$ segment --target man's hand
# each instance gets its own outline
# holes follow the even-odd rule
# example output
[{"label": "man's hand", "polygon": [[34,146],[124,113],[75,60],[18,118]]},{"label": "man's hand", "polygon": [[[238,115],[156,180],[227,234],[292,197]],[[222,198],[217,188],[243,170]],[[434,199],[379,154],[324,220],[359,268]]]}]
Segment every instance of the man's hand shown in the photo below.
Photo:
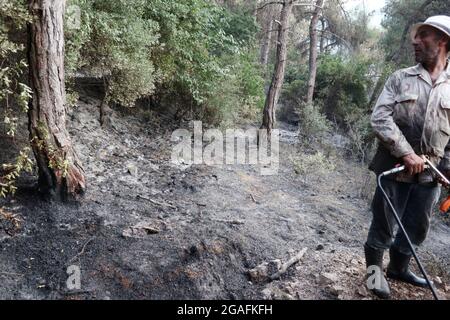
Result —
[{"label": "man's hand", "polygon": [[422,158],[415,153],[411,153],[402,157],[403,162],[409,174],[410,175],[414,175],[422,172],[425,168],[425,164],[423,158]]}]

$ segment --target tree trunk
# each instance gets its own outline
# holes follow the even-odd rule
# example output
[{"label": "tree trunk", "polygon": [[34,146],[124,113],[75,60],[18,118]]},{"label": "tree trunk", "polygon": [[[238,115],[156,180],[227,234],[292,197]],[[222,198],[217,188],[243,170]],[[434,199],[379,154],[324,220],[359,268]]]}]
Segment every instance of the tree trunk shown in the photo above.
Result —
[{"label": "tree trunk", "polygon": [[275,121],[275,111],[281,88],[283,83],[286,63],[287,51],[287,36],[289,25],[289,17],[292,11],[293,5],[293,0],[284,0],[283,7],[281,13],[278,36],[276,59],[274,71],[271,84],[267,94],[263,114],[263,119],[261,129],[267,129],[269,138],[274,125]]},{"label": "tree trunk", "polygon": [[268,19],[266,27],[264,31],[265,33],[263,37],[263,42],[261,47],[261,51],[260,62],[265,68],[267,66],[270,49],[271,37],[272,37],[273,19],[272,15],[269,15],[267,19]]},{"label": "tree trunk", "polygon": [[319,17],[324,0],[317,0],[316,4],[310,24],[309,32],[310,36],[310,44],[309,67],[309,72],[308,87],[306,103],[312,103],[315,86],[317,66],[317,51],[318,37],[316,28]]},{"label": "tree trunk", "polygon": [[29,6],[33,21],[29,25],[29,49],[28,54],[30,73],[30,84],[33,90],[33,94],[28,114],[30,136],[39,171],[39,187],[40,191],[56,200],[62,200],[75,196],[84,192],[85,186],[84,170],[72,145],[66,126],[64,68],[64,41],[63,20],[65,5],[65,0],[29,0]]},{"label": "tree trunk", "polygon": [[324,33],[325,35],[325,19],[323,17],[319,20],[321,20],[321,29],[320,46],[320,54],[324,54],[325,43],[326,39]]}]

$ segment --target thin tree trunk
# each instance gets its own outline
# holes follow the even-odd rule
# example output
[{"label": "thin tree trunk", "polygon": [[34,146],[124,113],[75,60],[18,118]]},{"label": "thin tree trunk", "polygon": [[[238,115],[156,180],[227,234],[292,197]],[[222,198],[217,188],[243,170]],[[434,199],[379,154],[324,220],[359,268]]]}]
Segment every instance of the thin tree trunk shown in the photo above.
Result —
[{"label": "thin tree trunk", "polygon": [[317,0],[316,4],[310,24],[309,35],[310,33],[310,45],[309,68],[309,72],[308,87],[306,103],[312,103],[315,86],[317,66],[317,51],[318,37],[316,28],[319,17],[321,10],[322,5],[323,7],[324,0]]},{"label": "thin tree trunk", "polygon": [[273,18],[271,14],[269,14],[267,23],[266,27],[264,31],[265,33],[263,38],[263,42],[261,47],[261,51],[260,62],[265,68],[267,66],[270,49],[271,39],[272,38]]},{"label": "thin tree trunk", "polygon": [[72,145],[66,126],[64,70],[64,43],[63,20],[65,5],[65,0],[29,0],[29,6],[33,21],[29,25],[29,50],[28,54],[30,73],[30,83],[33,90],[33,95],[28,114],[29,118],[29,128],[33,151],[36,157],[39,173],[39,190],[57,200],[63,200],[70,196],[74,196],[84,192],[85,188],[84,172],[80,161]]},{"label": "thin tree trunk", "polygon": [[299,58],[298,63],[301,64],[305,64],[309,49],[309,36],[308,38],[301,41],[300,42],[297,46],[297,50],[299,53]]},{"label": "thin tree trunk", "polygon": [[289,24],[289,17],[292,11],[293,5],[293,0],[285,0],[282,8],[279,27],[276,58],[275,66],[271,84],[268,92],[266,98],[261,129],[267,129],[269,137],[274,126],[275,120],[275,112],[284,78],[287,53],[287,36]]},{"label": "thin tree trunk", "polygon": [[324,53],[325,41],[326,39],[324,35],[325,33],[325,21],[322,17],[321,20],[321,29],[320,46],[320,54],[322,54]]},{"label": "thin tree trunk", "polygon": [[260,10],[258,10],[260,2],[260,0],[254,0],[253,15],[253,16],[255,20],[256,21],[258,17],[258,11]]}]

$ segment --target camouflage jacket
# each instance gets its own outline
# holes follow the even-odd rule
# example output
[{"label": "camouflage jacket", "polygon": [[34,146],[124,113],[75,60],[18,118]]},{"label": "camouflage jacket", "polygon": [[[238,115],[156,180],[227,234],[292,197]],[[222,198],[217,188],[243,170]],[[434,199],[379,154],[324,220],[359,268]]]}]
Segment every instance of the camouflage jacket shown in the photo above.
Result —
[{"label": "camouflage jacket", "polygon": [[[428,155],[435,164],[439,164],[440,168],[444,170],[450,170],[450,73],[449,62],[447,66],[433,85],[430,75],[421,64],[397,71],[389,77],[371,115],[371,125],[380,142],[378,150],[370,166],[371,170],[378,174],[385,170],[390,169],[396,164],[401,162],[400,158],[414,151],[417,155]],[[404,177],[406,182],[413,182],[411,178]]]}]

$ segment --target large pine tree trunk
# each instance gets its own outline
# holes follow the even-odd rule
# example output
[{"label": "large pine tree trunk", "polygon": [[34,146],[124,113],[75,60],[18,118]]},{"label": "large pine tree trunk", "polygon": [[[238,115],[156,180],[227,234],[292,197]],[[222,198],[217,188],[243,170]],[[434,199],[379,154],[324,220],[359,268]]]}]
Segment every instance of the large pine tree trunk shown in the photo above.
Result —
[{"label": "large pine tree trunk", "polygon": [[310,31],[309,29],[310,37],[310,44],[309,67],[309,72],[308,87],[306,103],[312,103],[315,86],[317,66],[317,51],[318,37],[316,28],[319,17],[324,0],[317,0],[316,4],[310,24]]},{"label": "large pine tree trunk", "polygon": [[293,4],[293,0],[284,0],[283,7],[281,13],[277,43],[277,49],[275,66],[271,84],[268,92],[266,98],[261,129],[267,129],[269,137],[274,126],[275,120],[275,112],[284,78],[287,54],[287,37],[289,25],[289,17],[292,11]]},{"label": "large pine tree trunk", "polygon": [[29,26],[29,52],[30,84],[33,90],[33,95],[29,110],[29,128],[33,151],[36,157],[39,173],[39,190],[57,200],[62,200],[70,196],[75,196],[84,192],[85,187],[84,171],[73,147],[68,133],[66,129],[64,69],[64,43],[63,20],[65,5],[65,0],[29,0],[30,13],[33,19]]}]

